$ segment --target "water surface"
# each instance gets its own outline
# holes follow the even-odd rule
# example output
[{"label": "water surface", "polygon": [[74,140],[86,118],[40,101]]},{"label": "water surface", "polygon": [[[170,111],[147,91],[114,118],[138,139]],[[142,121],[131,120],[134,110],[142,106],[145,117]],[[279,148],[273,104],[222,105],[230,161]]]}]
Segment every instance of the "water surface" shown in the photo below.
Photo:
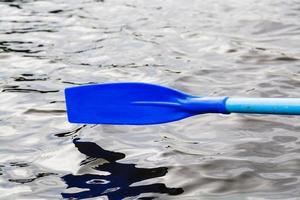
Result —
[{"label": "water surface", "polygon": [[176,122],[157,126],[126,126],[78,125],[68,123],[66,118],[63,89],[81,84],[126,81],[141,81],[173,87],[195,95],[210,96],[279,97],[299,97],[300,75],[300,36],[300,1],[265,0],[259,1],[215,0],[191,1],[175,0],[160,1],[80,0],[69,1],[55,0],[0,0],[0,183],[1,199],[88,199],[173,199],[189,200],[200,199],[243,199],[247,200],[284,199],[298,199],[300,195],[300,148],[299,135],[300,127],[299,116],[243,115],[202,115]]}]

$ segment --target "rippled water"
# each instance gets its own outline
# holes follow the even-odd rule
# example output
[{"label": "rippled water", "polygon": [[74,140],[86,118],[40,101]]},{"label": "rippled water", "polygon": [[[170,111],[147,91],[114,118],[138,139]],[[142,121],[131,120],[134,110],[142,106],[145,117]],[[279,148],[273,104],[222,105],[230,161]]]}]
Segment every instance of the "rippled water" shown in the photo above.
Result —
[{"label": "rippled water", "polygon": [[245,199],[249,200],[278,199],[298,199],[300,195],[300,127],[299,116],[243,115],[202,115],[176,122],[157,126],[127,126],[77,125],[68,123],[66,119],[63,88],[81,84],[124,81],[142,81],[170,86],[196,95],[262,97],[299,97],[300,73],[300,1],[266,0],[259,1],[217,0],[171,0],[162,1],[78,0],[69,1],[57,0],[0,0],[0,183],[1,199],[38,199],[87,198],[116,200],[124,198],[149,200],[154,199]]}]

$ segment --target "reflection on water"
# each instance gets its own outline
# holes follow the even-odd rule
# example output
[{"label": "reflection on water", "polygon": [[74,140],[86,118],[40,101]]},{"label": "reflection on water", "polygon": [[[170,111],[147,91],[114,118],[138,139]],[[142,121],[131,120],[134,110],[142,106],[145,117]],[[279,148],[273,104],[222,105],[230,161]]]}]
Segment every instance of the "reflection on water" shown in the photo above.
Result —
[{"label": "reflection on water", "polygon": [[[167,167],[149,168],[139,168],[134,165],[136,164],[123,164],[116,161],[124,158],[125,154],[105,150],[96,144],[91,142],[83,142],[78,139],[74,139],[73,141],[79,152],[87,156],[86,160],[82,161],[82,165],[86,165],[90,160],[97,159],[103,159],[107,162],[94,167],[94,169],[100,172],[106,172],[110,173],[105,175],[89,174],[78,175],[68,174],[62,177],[67,185],[67,188],[79,188],[84,190],[78,192],[62,193],[62,198],[75,198],[80,199],[101,196],[105,196],[112,200],[117,200],[140,195],[147,193],[165,193],[171,195],[178,195],[184,192],[182,188],[168,188],[164,183],[144,184],[132,186],[132,184],[149,179],[158,177],[162,177],[166,175],[168,171]],[[153,199],[148,197],[147,199]]]}]

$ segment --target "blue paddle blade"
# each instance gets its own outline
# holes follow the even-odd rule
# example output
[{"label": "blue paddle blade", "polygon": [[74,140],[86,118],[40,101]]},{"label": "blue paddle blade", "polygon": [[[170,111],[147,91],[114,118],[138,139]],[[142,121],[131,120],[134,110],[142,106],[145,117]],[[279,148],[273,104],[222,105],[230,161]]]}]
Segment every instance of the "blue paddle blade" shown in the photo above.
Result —
[{"label": "blue paddle blade", "polygon": [[68,118],[70,122],[77,123],[100,124],[152,124],[168,122],[178,120],[193,115],[192,113],[186,112],[180,109],[179,99],[183,99],[189,96],[178,91],[156,85],[137,83],[112,83],[108,84],[88,85],[71,88],[65,90]]},{"label": "blue paddle blade", "polygon": [[[122,124],[139,125],[164,123],[178,120],[201,113],[212,112],[225,113],[223,106],[224,98],[212,99],[214,100],[209,99],[207,105],[203,106],[203,102],[199,103],[199,99],[205,103],[205,98],[201,98],[187,94],[181,92],[173,89],[156,85],[144,83],[108,83],[104,84],[87,85],[70,88],[65,88],[65,95],[67,108],[68,120],[73,123],[96,124]],[[216,105],[220,105],[220,101],[222,103],[221,107]]]}]

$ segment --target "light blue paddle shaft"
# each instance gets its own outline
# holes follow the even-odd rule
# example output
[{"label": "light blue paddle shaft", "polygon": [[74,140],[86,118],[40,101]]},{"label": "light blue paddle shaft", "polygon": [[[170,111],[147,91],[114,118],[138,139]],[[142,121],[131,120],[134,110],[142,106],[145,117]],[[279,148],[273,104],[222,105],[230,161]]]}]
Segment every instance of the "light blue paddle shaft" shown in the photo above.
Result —
[{"label": "light blue paddle shaft", "polygon": [[267,114],[273,114],[294,115],[300,115],[300,98],[228,98],[226,101],[225,106],[226,110],[230,113],[246,113]]}]

